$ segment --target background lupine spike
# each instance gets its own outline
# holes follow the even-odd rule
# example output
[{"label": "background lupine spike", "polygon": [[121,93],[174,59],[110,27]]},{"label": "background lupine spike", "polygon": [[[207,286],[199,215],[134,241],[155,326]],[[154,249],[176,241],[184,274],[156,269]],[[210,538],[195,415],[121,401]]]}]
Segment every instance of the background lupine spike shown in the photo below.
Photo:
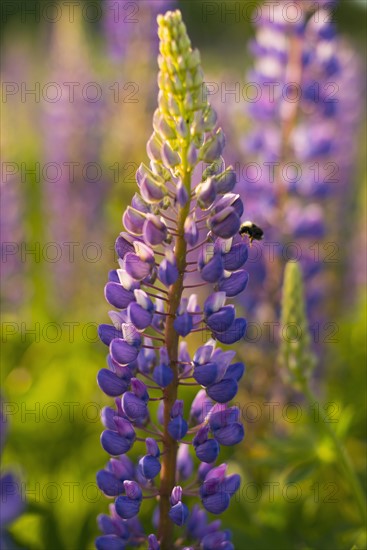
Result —
[{"label": "background lupine spike", "polygon": [[[186,500],[192,496],[200,497],[203,507],[211,513],[220,514],[227,508],[240,483],[239,475],[227,475],[226,463],[213,470],[222,446],[233,446],[244,438],[244,430],[238,418],[227,405],[237,394],[239,381],[244,371],[243,363],[231,363],[236,353],[216,348],[217,342],[232,344],[243,338],[247,324],[245,319],[237,318],[234,305],[226,303],[245,288],[248,277],[243,268],[248,255],[238,231],[244,208],[240,196],[232,192],[235,185],[234,173],[227,169],[221,156],[225,143],[223,131],[216,126],[217,117],[203,93],[203,76],[198,52],[192,49],[180,11],[174,11],[158,17],[158,33],[160,38],[158,107],[153,116],[154,131],[146,145],[151,167],[141,164],[135,176],[141,194],[135,194],[123,217],[126,233],[122,233],[116,243],[120,268],[110,279],[105,291],[107,300],[120,310],[108,313],[114,325],[101,325],[99,331],[102,342],[109,347],[108,369],[101,369],[97,377],[99,386],[108,396],[115,397],[116,410],[105,408],[103,415],[104,431],[101,438],[102,447],[114,457],[97,476],[98,487],[108,496],[117,497],[113,510],[119,519],[120,533],[111,534],[108,520],[99,521],[103,536],[96,540],[97,550],[137,542],[129,522],[139,513],[143,498],[157,498],[160,506],[156,513],[157,535],[145,537],[150,547],[171,550],[175,539],[174,528],[193,520]],[[195,379],[199,389],[188,420],[179,390],[187,378]],[[202,529],[196,537],[196,545],[213,533],[215,541],[228,541],[229,535],[220,530],[220,522]],[[128,473],[125,454],[145,441],[146,446],[134,472]],[[209,331],[206,344],[191,354],[184,338],[200,331],[204,338]],[[162,402],[158,410],[159,427],[151,420],[151,400]],[[207,285],[212,298],[200,300],[194,289]],[[198,459],[206,466],[195,472],[190,451],[191,443]],[[203,482],[201,489],[190,489],[195,478]],[[220,402],[211,421],[208,414],[216,403]],[[194,168],[203,161],[200,178]],[[187,485],[177,485],[194,477]],[[209,548],[211,539],[207,539],[204,547]]]},{"label": "background lupine spike", "polygon": [[288,262],[285,269],[284,276],[281,319],[280,330],[280,338],[279,363],[292,378],[292,382],[300,387],[304,387],[304,382],[310,375],[315,364],[315,357],[311,350],[311,341],[305,307],[304,288],[301,270],[298,262]]}]

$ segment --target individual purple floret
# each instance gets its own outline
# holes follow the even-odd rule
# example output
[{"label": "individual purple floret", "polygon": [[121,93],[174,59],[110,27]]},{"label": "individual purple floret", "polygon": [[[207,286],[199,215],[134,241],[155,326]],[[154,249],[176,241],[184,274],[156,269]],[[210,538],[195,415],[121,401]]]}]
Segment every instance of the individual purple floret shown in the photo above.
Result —
[{"label": "individual purple floret", "polygon": [[[115,398],[115,407],[103,408],[102,419],[105,429],[101,437],[102,446],[111,456],[106,468],[97,473],[97,483],[103,493],[116,499],[109,516],[99,517],[99,524],[103,533],[96,541],[97,549],[120,548],[144,542],[151,549],[173,550],[176,529],[196,547],[232,549],[229,532],[220,530],[220,521],[208,525],[205,511],[190,507],[189,498],[197,496],[208,513],[220,514],[227,508],[240,483],[239,475],[227,475],[227,465],[215,466],[223,445],[229,447],[240,442],[245,436],[238,408],[227,404],[237,395],[239,382],[244,372],[244,364],[235,361],[235,352],[230,349],[222,350],[219,344],[231,345],[244,337],[247,324],[245,319],[237,317],[233,301],[247,285],[248,275],[244,268],[249,250],[238,234],[244,209],[240,196],[234,191],[235,181],[232,168],[218,167],[224,147],[224,134],[216,125],[216,115],[201,93],[203,82],[198,51],[192,49],[179,11],[158,18],[160,43],[158,108],[153,119],[154,131],[146,146],[150,165],[141,164],[136,175],[138,190],[123,215],[124,232],[116,239],[118,268],[110,273],[104,296],[114,309],[108,313],[112,323],[100,325],[99,338],[108,348],[107,367],[101,369],[97,376],[98,385],[107,396]],[[156,499],[159,505],[153,516],[153,525],[158,532],[145,535],[130,523],[138,515],[144,499]],[[200,334],[203,343],[194,350],[188,345],[190,336]],[[183,386],[196,386],[197,393],[188,402],[188,394],[180,395]],[[139,455],[134,465],[125,455],[133,448]],[[201,299],[198,293],[203,286],[207,295]],[[194,455],[202,464],[195,469]]]}]

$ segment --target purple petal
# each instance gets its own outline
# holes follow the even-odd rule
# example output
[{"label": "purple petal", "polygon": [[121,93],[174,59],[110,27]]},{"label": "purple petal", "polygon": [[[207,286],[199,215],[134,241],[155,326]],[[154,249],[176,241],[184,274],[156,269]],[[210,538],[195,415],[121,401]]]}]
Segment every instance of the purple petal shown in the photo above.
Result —
[{"label": "purple petal", "polygon": [[220,310],[225,304],[226,300],[226,296],[225,292],[216,292],[212,294],[206,299],[206,300],[204,304],[204,313],[206,317]]},{"label": "purple petal", "polygon": [[119,257],[119,258],[123,259],[126,254],[130,252],[134,252],[134,248],[132,242],[129,242],[131,241],[127,239],[128,234],[127,233],[124,233],[120,234],[115,243],[115,248],[116,252]]},{"label": "purple petal", "polygon": [[224,344],[232,344],[244,338],[247,326],[247,321],[242,318],[237,318],[233,323],[225,332],[215,332],[215,338],[219,341]]},{"label": "purple petal", "polygon": [[224,379],[217,383],[210,386],[206,389],[208,396],[218,403],[226,403],[235,397],[238,390],[238,386],[236,381],[232,379]]},{"label": "purple petal", "polygon": [[164,285],[168,287],[176,282],[179,274],[177,269],[176,262],[172,263],[166,258],[164,258],[159,266],[158,271],[158,276],[160,280]]},{"label": "purple petal", "polygon": [[136,302],[132,302],[128,307],[128,314],[131,321],[138,330],[142,330],[148,327],[151,323],[153,318],[153,314],[142,307]]},{"label": "purple petal", "polygon": [[173,405],[171,409],[171,417],[173,418],[177,416],[182,416],[183,414],[184,404],[183,400],[176,400]]},{"label": "purple petal", "polygon": [[209,219],[209,226],[213,233],[213,234],[225,239],[232,237],[238,233],[240,226],[240,219],[234,208],[230,206],[228,206],[214,215]]},{"label": "purple petal", "polygon": [[213,352],[214,348],[212,345],[210,345],[206,344],[198,348],[194,355],[193,360],[194,364],[198,365],[207,363],[209,362]]},{"label": "purple petal", "polygon": [[124,268],[129,275],[134,279],[139,281],[144,279],[150,274],[152,267],[150,263],[143,261],[137,254],[131,253],[127,253],[124,259]]},{"label": "purple petal", "polygon": [[121,455],[118,459],[112,458],[109,461],[108,467],[115,477],[122,481],[129,480],[133,479],[134,473],[134,465],[130,459],[125,455]]},{"label": "purple petal", "polygon": [[209,421],[210,429],[215,430],[227,426],[236,422],[238,422],[239,416],[239,411],[238,407],[231,407],[227,408],[226,405],[222,405],[216,404],[210,412],[209,415]]},{"label": "purple petal", "polygon": [[199,390],[192,403],[190,411],[190,418],[194,420],[197,423],[201,423],[209,412],[213,406],[212,402],[208,397],[205,390]]},{"label": "purple petal", "polygon": [[200,273],[203,280],[207,282],[214,283],[219,281],[223,275],[224,267],[222,257],[220,254],[215,254],[201,269],[199,268]]},{"label": "purple petal", "polygon": [[249,277],[248,273],[244,270],[234,271],[229,277],[222,279],[219,283],[219,290],[226,292],[227,297],[232,297],[236,296],[242,292],[246,288],[248,281]]},{"label": "purple petal", "polygon": [[143,419],[147,416],[147,405],[145,401],[139,398],[131,392],[125,392],[122,397],[122,407],[124,412],[128,418],[132,420]]},{"label": "purple petal", "polygon": [[133,500],[125,496],[120,496],[116,499],[115,504],[116,511],[118,515],[124,519],[129,519],[135,517],[139,513],[141,502],[140,500]]},{"label": "purple petal", "polygon": [[146,215],[133,208],[128,206],[123,215],[123,223],[127,231],[138,236],[141,236],[143,232],[143,228],[145,221],[145,217]]},{"label": "purple petal", "polygon": [[122,330],[123,340],[125,340],[127,344],[137,349],[141,347],[142,342],[142,338],[141,334],[132,323],[123,323],[121,326]]},{"label": "purple petal", "polygon": [[193,376],[198,383],[203,386],[208,386],[214,383],[216,380],[218,369],[216,363],[210,362],[199,366],[195,366],[193,373]]},{"label": "purple petal", "polygon": [[110,270],[108,274],[108,281],[113,282],[121,283],[117,273],[117,270]]},{"label": "purple petal", "polygon": [[144,401],[148,402],[149,398],[149,395],[145,383],[137,378],[132,378],[131,380],[131,384],[132,392],[138,397]]},{"label": "purple petal", "polygon": [[225,492],[231,496],[239,489],[241,482],[241,477],[237,474],[233,474],[231,475],[226,477],[224,481],[221,484],[220,490],[225,491]]},{"label": "purple petal", "polygon": [[107,301],[113,306],[119,309],[123,309],[127,308],[130,302],[134,301],[134,295],[131,291],[124,289],[122,285],[118,283],[114,282],[109,282],[105,287],[105,296]]},{"label": "purple petal", "polygon": [[216,204],[214,210],[217,214],[228,207],[232,207],[240,219],[244,211],[243,203],[241,199],[239,194],[228,193],[221,198]]},{"label": "purple petal", "polygon": [[128,389],[128,384],[122,379],[108,369],[101,369],[98,373],[97,377],[97,381],[99,386],[106,395],[114,397],[121,395]]},{"label": "purple petal", "polygon": [[167,228],[165,224],[158,217],[151,214],[147,214],[147,218],[145,222],[143,227],[143,231],[144,239],[146,243],[152,246],[156,246],[160,244],[167,239]]},{"label": "purple petal", "polygon": [[181,502],[179,502],[174,506],[170,509],[169,514],[170,519],[177,525],[181,526],[185,524],[189,515],[189,511],[186,505]]},{"label": "purple petal", "polygon": [[172,369],[168,366],[164,364],[159,364],[153,371],[153,375],[152,375],[154,380],[160,387],[164,388],[168,386],[172,381],[174,376]]},{"label": "purple petal", "polygon": [[181,416],[177,416],[171,420],[168,425],[168,431],[172,438],[176,440],[180,440],[186,435],[188,428],[187,422]]},{"label": "purple petal", "polygon": [[135,438],[135,432],[133,427],[130,421],[125,418],[119,416],[115,416],[113,420],[116,426],[116,429],[121,436],[131,440]]},{"label": "purple petal", "polygon": [[230,167],[222,173],[215,177],[216,189],[218,194],[222,194],[229,193],[233,190],[236,184],[236,180],[237,180],[235,171]]},{"label": "purple petal", "polygon": [[96,478],[98,487],[105,495],[110,496],[117,496],[123,492],[124,487],[122,482],[118,479],[111,473],[105,470],[100,470],[97,474]]},{"label": "purple petal", "polygon": [[159,473],[161,469],[161,463],[157,458],[150,455],[146,455],[139,460],[139,464],[141,471],[145,478],[150,480],[155,478]]},{"label": "purple petal", "polygon": [[98,328],[98,334],[100,339],[105,345],[109,346],[112,340],[116,338],[120,338],[122,337],[122,333],[120,330],[116,329],[114,325],[101,324]]},{"label": "purple petal", "polygon": [[229,305],[222,308],[217,312],[209,316],[206,320],[206,322],[210,329],[216,332],[214,333],[227,331],[233,324],[235,319],[235,309],[233,305]]},{"label": "purple petal", "polygon": [[235,445],[242,441],[244,437],[244,428],[242,424],[237,422],[213,431],[213,436],[221,445],[226,446],[230,446]]},{"label": "purple petal", "polygon": [[197,457],[201,462],[210,463],[215,462],[219,454],[220,448],[218,442],[214,439],[208,439],[207,441],[195,447],[195,452]]},{"label": "purple petal", "polygon": [[139,485],[136,481],[130,480],[125,480],[124,483],[124,487],[127,497],[133,500],[137,500],[141,501],[142,499],[142,493],[141,489]]},{"label": "purple petal", "polygon": [[217,195],[216,187],[214,178],[210,177],[204,182],[199,184],[196,189],[197,201],[199,207],[203,209],[208,209],[212,204],[215,200]]},{"label": "purple petal", "polygon": [[236,362],[236,363],[229,365],[224,376],[224,378],[232,378],[236,380],[238,382],[242,377],[244,373],[245,369],[245,368],[244,364],[240,362]]},{"label": "purple petal", "polygon": [[196,224],[192,217],[190,217],[190,216],[186,218],[184,226],[184,236],[185,240],[190,246],[194,246],[197,244],[199,237],[199,232]]},{"label": "purple petal", "polygon": [[131,204],[132,207],[140,212],[145,213],[149,213],[150,211],[150,207],[142,198],[138,193],[135,193],[132,199]]},{"label": "purple petal", "polygon": [[191,331],[193,328],[193,320],[192,318],[193,316],[186,312],[187,313],[177,316],[175,320],[174,321],[174,328],[177,333],[181,336],[184,337],[188,335]]},{"label": "purple petal", "polygon": [[244,243],[237,243],[231,247],[231,250],[227,253],[223,255],[224,269],[228,271],[234,271],[240,269],[244,265],[248,258],[248,246]]},{"label": "purple petal", "polygon": [[0,496],[1,500],[0,513],[0,524],[2,529],[8,524],[13,522],[18,516],[20,516],[25,508],[25,501],[20,489],[21,485],[20,481],[10,472],[3,474],[0,478]]},{"label": "purple petal", "polygon": [[202,499],[202,503],[205,509],[209,512],[217,515],[223,513],[228,507],[230,503],[230,497],[227,493],[223,492],[219,492],[205,497]]},{"label": "purple petal", "polygon": [[117,456],[125,453],[130,450],[133,444],[133,440],[125,438],[121,436],[116,432],[109,430],[105,430],[101,436],[101,443],[104,450],[108,453],[113,456]]},{"label": "purple petal", "polygon": [[118,363],[122,365],[126,365],[136,360],[139,352],[137,348],[128,344],[125,340],[118,338],[112,341],[110,345],[110,352],[113,359]]}]

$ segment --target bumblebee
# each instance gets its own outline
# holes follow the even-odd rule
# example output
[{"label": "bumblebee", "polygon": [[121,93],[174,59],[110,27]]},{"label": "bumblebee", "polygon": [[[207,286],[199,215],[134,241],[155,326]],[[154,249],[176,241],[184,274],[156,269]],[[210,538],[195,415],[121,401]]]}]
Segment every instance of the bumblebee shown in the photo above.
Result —
[{"label": "bumblebee", "polygon": [[251,221],[246,221],[240,225],[239,234],[242,236],[247,235],[251,245],[254,240],[255,240],[259,241],[263,239],[264,233],[262,229]]}]

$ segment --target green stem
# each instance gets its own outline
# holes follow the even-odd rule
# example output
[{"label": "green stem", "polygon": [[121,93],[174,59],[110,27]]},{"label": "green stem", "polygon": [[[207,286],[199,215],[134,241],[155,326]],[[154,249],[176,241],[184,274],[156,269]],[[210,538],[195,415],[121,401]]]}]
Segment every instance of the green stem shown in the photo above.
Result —
[{"label": "green stem", "polygon": [[317,404],[321,415],[322,424],[325,430],[332,440],[340,462],[343,468],[347,480],[352,490],[359,509],[363,525],[367,523],[366,503],[364,493],[359,480],[356,474],[350,457],[342,443],[335,432],[330,425],[327,416],[307,383],[304,383],[303,391],[308,400],[310,405]]},{"label": "green stem", "polygon": [[[174,375],[173,382],[163,391],[164,415],[163,444],[164,448],[164,454],[162,458],[162,467],[160,477],[161,481],[160,488],[160,520],[158,534],[161,550],[170,550],[174,547],[173,532],[173,524],[168,515],[170,508],[170,496],[176,481],[176,465],[178,445],[177,441],[172,438],[168,432],[168,426],[172,407],[177,398],[179,381],[178,374],[178,354],[179,336],[173,325],[177,310],[180,304],[183,291],[184,271],[185,273],[187,246],[184,237],[184,224],[190,210],[190,201],[184,207],[179,209],[177,225],[179,235],[176,239],[175,254],[179,276],[175,284],[170,287],[168,297],[168,314],[166,322],[165,335],[166,346],[170,360],[170,365]],[[187,146],[184,146],[182,155],[183,163],[183,179],[185,187],[190,189],[191,181],[191,171],[187,169]]]}]

